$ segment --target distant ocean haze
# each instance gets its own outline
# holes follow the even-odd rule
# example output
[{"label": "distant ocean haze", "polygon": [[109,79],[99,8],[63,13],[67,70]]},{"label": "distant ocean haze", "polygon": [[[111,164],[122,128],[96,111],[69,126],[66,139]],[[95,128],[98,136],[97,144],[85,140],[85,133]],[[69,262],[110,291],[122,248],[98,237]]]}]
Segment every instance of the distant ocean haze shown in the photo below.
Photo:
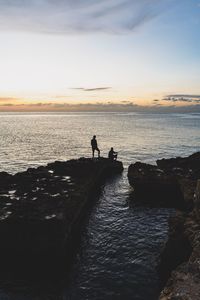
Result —
[{"label": "distant ocean haze", "polygon": [[0,113],[0,140],[1,144],[0,159],[0,170],[13,173],[27,169],[29,167],[35,167],[56,160],[67,160],[72,158],[87,157],[92,157],[90,142],[93,135],[97,136],[98,145],[101,151],[102,156],[107,157],[110,147],[114,147],[114,150],[119,151],[119,159],[127,166],[131,163],[139,160],[147,162],[155,162],[157,158],[180,156],[186,156],[200,149],[199,131],[200,129],[200,114],[159,114],[125,113]]}]

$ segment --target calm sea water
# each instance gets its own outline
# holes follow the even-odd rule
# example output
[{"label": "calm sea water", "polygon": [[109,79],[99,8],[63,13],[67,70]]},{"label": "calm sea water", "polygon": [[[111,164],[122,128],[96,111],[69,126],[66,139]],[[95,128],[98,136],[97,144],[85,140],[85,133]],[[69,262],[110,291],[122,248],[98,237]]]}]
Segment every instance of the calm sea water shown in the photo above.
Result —
[{"label": "calm sea water", "polygon": [[81,242],[69,277],[58,287],[41,288],[39,293],[25,284],[13,283],[7,284],[10,288],[1,288],[0,293],[0,300],[34,300],[51,299],[68,300],[119,299],[150,300],[157,299],[158,293],[158,279],[156,271],[156,266],[161,248],[167,237],[167,219],[172,211],[165,209],[149,209],[130,205],[129,198],[131,191],[127,179],[127,167],[130,163],[140,160],[154,163],[158,158],[182,155],[186,156],[200,150],[200,114],[162,114],[108,113],[74,113],[46,114],[0,113],[0,140],[1,144],[0,157],[0,170],[13,173],[24,170],[31,166],[37,166],[56,160],[64,160],[84,156],[91,157],[90,138],[96,133],[102,155],[107,156],[108,149],[112,146],[119,152],[119,159],[123,161],[125,168],[123,175],[111,180],[102,190],[100,198],[96,201],[88,219],[83,227]]}]

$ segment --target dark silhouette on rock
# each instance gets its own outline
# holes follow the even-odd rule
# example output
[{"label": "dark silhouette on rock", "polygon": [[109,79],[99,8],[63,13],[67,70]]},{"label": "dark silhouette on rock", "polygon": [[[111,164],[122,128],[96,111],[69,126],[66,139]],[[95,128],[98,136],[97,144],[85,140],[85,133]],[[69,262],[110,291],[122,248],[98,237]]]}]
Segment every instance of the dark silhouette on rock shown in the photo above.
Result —
[{"label": "dark silhouette on rock", "polygon": [[27,276],[31,274],[37,278],[41,276],[46,275],[58,277],[63,269],[67,270],[67,261],[70,262],[74,248],[76,238],[81,226],[81,222],[95,198],[96,193],[106,179],[122,172],[123,166],[121,162],[116,162],[112,163],[107,159],[100,158],[97,162],[91,159],[80,158],[82,159],[63,162],[57,161],[46,166],[42,166],[35,169],[31,168],[24,172],[11,175],[4,172],[0,173],[0,238],[1,244],[0,249],[1,267],[0,272],[8,272],[10,275],[14,270],[18,273],[23,272]]},{"label": "dark silhouette on rock", "polygon": [[93,158],[94,158],[94,154],[96,150],[98,153],[98,157],[100,157],[100,150],[99,150],[96,138],[96,136],[94,135],[91,141],[92,153]]},{"label": "dark silhouette on rock", "polygon": [[117,159],[117,157],[118,153],[114,151],[113,147],[112,146],[108,154],[108,158],[112,161],[118,160]]}]

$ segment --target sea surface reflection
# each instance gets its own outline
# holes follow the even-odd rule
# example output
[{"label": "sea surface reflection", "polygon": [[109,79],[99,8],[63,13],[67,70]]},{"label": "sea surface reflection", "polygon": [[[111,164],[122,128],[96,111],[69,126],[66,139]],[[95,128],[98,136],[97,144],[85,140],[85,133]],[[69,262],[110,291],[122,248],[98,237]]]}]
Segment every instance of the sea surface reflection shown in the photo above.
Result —
[{"label": "sea surface reflection", "polygon": [[98,113],[38,114],[12,114],[0,113],[0,139],[1,143],[0,160],[0,170],[14,173],[55,160],[63,160],[91,155],[90,142],[91,137],[96,133],[103,156],[107,156],[108,149],[112,146],[119,151],[119,158],[123,161],[125,168],[123,175],[109,181],[102,189],[100,197],[94,200],[94,204],[82,228],[80,244],[78,248],[69,274],[59,282],[45,282],[34,284],[19,280],[14,282],[1,279],[0,286],[0,300],[87,300],[128,299],[139,300],[153,300],[157,299],[159,288],[156,266],[161,248],[167,237],[167,218],[174,211],[167,209],[153,209],[141,207],[136,207],[128,200],[131,192],[127,179],[127,168],[129,164],[138,160],[155,163],[158,158],[192,154],[200,148],[199,130],[200,126],[200,114],[193,114],[183,115],[175,114],[156,115],[152,114]]}]

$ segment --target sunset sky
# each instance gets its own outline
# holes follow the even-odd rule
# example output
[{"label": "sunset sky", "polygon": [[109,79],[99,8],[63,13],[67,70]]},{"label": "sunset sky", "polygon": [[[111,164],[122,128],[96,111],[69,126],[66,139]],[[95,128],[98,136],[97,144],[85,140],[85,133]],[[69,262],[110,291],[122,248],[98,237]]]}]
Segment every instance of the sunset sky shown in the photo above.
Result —
[{"label": "sunset sky", "polygon": [[27,1],[19,0],[0,0],[0,111],[11,110],[69,110],[75,106],[82,109],[100,109],[107,106],[111,111],[113,107],[131,109],[145,107],[153,107],[159,109],[163,107],[174,107],[186,106],[195,110],[200,110],[200,0],[31,0]]}]

